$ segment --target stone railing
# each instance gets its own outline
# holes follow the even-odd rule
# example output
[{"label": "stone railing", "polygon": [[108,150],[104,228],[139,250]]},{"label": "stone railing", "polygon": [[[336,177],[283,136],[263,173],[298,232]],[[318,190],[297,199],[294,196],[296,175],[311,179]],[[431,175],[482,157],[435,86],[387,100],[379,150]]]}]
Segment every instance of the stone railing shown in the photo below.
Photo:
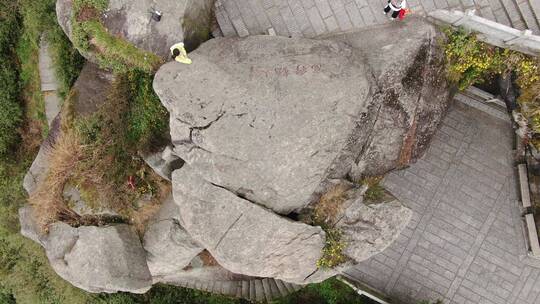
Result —
[{"label": "stone railing", "polygon": [[428,16],[436,22],[448,24],[454,26],[460,26],[468,30],[476,32],[479,39],[487,43],[497,46],[514,50],[536,56],[540,55],[540,36],[535,35],[529,30],[522,31],[475,15],[475,10],[468,10],[464,12],[455,10],[450,11],[441,9],[430,12]]}]

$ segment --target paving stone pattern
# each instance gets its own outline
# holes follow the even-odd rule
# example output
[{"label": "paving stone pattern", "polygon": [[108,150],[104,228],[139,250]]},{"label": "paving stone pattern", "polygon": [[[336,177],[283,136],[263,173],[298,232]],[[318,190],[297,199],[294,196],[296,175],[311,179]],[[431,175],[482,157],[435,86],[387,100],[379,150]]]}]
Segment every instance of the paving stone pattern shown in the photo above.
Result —
[{"label": "paving stone pattern", "polygon": [[61,99],[58,95],[58,81],[55,74],[53,61],[52,60],[49,49],[49,45],[45,37],[42,37],[40,41],[39,62],[39,71],[40,75],[41,89],[44,98],[46,117],[49,125],[51,125],[52,121],[60,111]]},{"label": "paving stone pattern", "polygon": [[494,117],[461,103],[456,103],[450,110],[424,157],[406,169],[389,174],[384,181],[384,186],[414,211],[413,219],[395,243],[379,254],[348,271],[347,275],[384,292],[399,303],[416,303],[421,300],[443,300],[445,304],[511,304],[540,303],[540,269],[531,266],[530,259],[526,254],[526,245],[521,226],[517,196],[517,188],[512,157],[512,129],[510,123]]},{"label": "paving stone pattern", "polygon": [[[368,26],[390,22],[389,18],[383,14],[382,8],[386,5],[387,0],[216,0],[216,13],[219,24],[225,36],[242,36],[264,34],[268,34],[268,29],[273,28],[278,36],[313,37],[325,34],[341,32],[364,28]],[[535,34],[540,34],[540,0],[406,0],[413,14],[424,15],[428,12],[438,9],[476,9],[476,14],[485,18],[519,29],[531,29]]]}]

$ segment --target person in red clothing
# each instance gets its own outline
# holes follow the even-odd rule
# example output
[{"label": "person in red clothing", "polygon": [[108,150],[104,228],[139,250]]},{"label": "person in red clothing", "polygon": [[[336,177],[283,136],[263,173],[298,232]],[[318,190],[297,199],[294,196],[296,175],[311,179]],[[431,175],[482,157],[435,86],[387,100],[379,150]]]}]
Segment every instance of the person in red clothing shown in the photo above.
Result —
[{"label": "person in red clothing", "polygon": [[406,7],[406,1],[404,0],[388,0],[388,4],[387,5],[384,9],[384,14],[387,15],[390,11],[391,13],[391,19],[394,20],[399,16],[400,11],[405,9]]}]

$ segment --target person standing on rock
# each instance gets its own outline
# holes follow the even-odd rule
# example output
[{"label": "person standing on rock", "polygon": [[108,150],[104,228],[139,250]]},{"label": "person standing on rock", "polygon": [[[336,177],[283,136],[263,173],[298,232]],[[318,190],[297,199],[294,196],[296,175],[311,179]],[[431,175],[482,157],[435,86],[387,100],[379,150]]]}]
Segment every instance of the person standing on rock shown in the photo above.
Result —
[{"label": "person standing on rock", "polygon": [[170,49],[172,57],[175,61],[186,64],[192,64],[192,59],[188,58],[187,53],[184,47],[184,43],[180,42],[173,45]]},{"label": "person standing on rock", "polygon": [[384,14],[387,15],[391,10],[391,19],[394,20],[398,17],[401,10],[405,10],[406,6],[406,1],[404,0],[388,0],[388,4],[387,5],[384,9]]}]

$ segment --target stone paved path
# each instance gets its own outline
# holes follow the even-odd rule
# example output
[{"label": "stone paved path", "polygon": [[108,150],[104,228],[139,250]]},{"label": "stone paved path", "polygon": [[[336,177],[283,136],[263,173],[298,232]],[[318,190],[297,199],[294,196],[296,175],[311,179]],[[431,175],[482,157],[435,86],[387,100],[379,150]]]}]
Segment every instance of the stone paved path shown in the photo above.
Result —
[{"label": "stone paved path", "polygon": [[425,156],[415,164],[407,169],[390,174],[384,181],[384,186],[415,212],[413,220],[395,243],[384,251],[347,272],[348,275],[406,303],[413,303],[425,299],[443,299],[444,303],[475,304],[509,304],[540,303],[540,269],[530,266],[532,259],[526,256],[525,242],[521,227],[511,152],[512,142],[512,129],[508,122],[495,118],[461,103],[455,103],[449,112]]},{"label": "stone paved path", "polygon": [[58,86],[58,81],[57,81],[52,60],[49,49],[49,45],[46,39],[42,37],[40,42],[39,61],[39,69],[41,85],[41,90],[43,93],[45,106],[45,110],[48,123],[50,126],[52,121],[60,111],[61,99],[57,94]]},{"label": "stone paved path", "polygon": [[[383,14],[382,9],[386,4],[386,0],[216,0],[216,15],[220,26],[225,36],[242,36],[262,34],[268,34],[268,29],[273,28],[277,35],[286,36],[314,37],[324,34],[360,29],[372,25],[392,22]],[[540,0],[407,0],[408,5],[414,14],[423,15],[427,12],[439,9],[476,9],[476,14],[491,20],[519,29],[530,29],[535,33],[540,33]]]}]

